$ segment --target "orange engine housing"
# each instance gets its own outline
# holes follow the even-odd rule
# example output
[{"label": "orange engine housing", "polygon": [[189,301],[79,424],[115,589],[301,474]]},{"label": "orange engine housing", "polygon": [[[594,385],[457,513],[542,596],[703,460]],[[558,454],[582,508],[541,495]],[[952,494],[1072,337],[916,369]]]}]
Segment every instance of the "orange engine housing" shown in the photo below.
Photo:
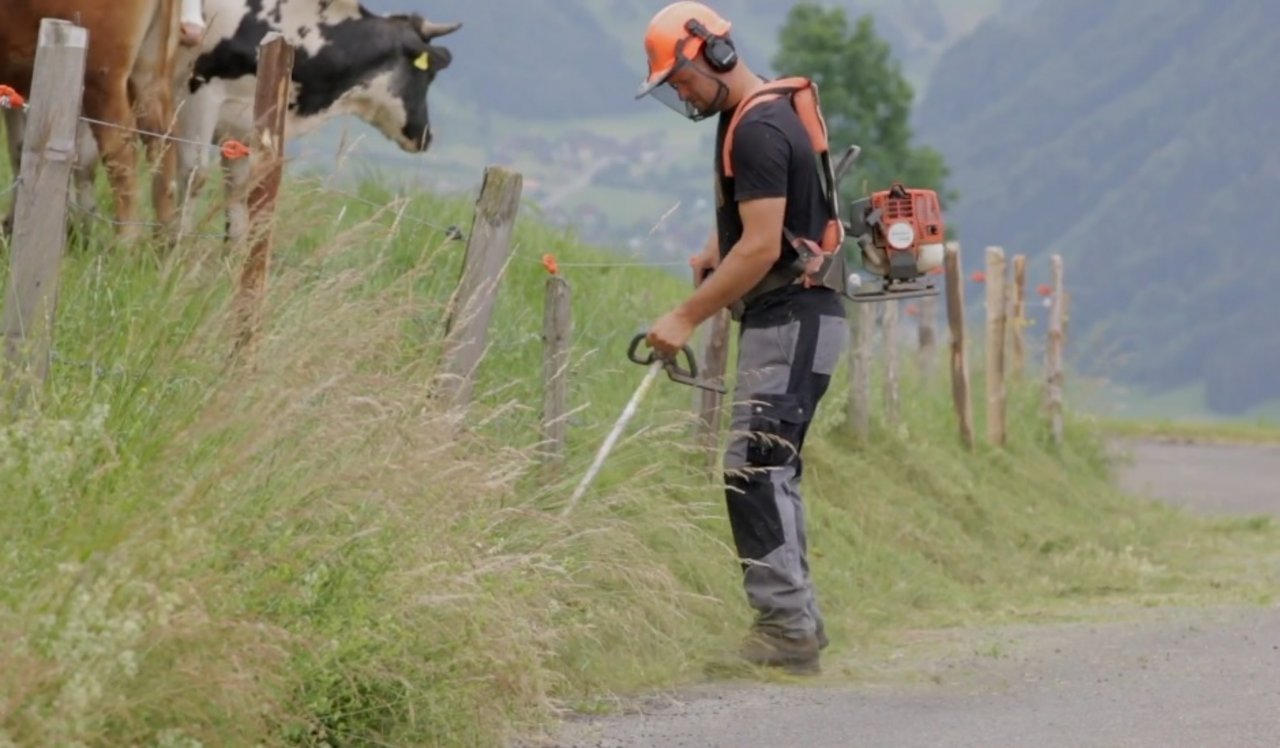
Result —
[{"label": "orange engine housing", "polygon": [[873,223],[872,242],[879,251],[882,274],[895,279],[910,279],[929,272],[942,265],[944,250],[945,224],[936,191],[927,189],[909,189],[896,182],[891,188],[873,193],[870,197],[871,214],[877,216]]}]

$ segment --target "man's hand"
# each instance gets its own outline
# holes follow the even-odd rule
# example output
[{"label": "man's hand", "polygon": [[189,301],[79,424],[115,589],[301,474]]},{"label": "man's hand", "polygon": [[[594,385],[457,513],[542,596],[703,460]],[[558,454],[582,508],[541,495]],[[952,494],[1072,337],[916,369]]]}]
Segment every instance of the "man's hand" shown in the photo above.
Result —
[{"label": "man's hand", "polygon": [[652,324],[648,331],[646,339],[651,348],[662,358],[673,358],[688,342],[696,326],[677,310],[664,315]]}]

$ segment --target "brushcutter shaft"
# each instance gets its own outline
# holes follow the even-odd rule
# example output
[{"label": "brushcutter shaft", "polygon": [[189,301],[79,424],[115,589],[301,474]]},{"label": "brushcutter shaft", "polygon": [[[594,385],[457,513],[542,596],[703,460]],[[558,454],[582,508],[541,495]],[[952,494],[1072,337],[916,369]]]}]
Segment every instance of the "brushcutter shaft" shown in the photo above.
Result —
[{"label": "brushcutter shaft", "polygon": [[561,512],[561,517],[566,517],[574,508],[589,485],[599,472],[604,462],[623,432],[627,424],[634,415],[640,403],[664,366],[664,360],[658,359],[649,364],[646,375],[626,406],[617,422],[597,453],[593,462],[573,493],[568,503]]}]

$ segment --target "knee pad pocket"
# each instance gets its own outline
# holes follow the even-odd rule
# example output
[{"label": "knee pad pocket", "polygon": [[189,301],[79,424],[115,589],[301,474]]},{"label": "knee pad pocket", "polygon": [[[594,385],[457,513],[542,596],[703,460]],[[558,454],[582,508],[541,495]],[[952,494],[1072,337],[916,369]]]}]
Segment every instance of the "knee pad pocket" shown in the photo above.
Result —
[{"label": "knee pad pocket", "polygon": [[809,418],[808,410],[801,398],[795,394],[768,394],[752,396],[750,404],[751,412],[746,455],[747,463],[754,467],[779,467],[790,463],[796,458],[798,442],[804,426]]}]

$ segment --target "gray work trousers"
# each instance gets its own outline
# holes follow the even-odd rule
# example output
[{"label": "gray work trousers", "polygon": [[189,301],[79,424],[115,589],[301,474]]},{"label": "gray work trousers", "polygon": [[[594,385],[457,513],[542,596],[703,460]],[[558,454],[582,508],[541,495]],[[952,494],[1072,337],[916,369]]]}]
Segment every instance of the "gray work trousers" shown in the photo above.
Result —
[{"label": "gray work trousers", "polygon": [[737,552],[742,564],[746,598],[757,614],[755,628],[768,633],[794,639],[816,637],[825,642],[820,611],[809,572],[804,506],[799,489],[802,470],[800,451],[817,405],[825,393],[846,345],[848,334],[844,318],[803,311],[770,326],[743,325],[740,332],[737,382],[733,398],[731,429],[724,461],[727,509]]}]

